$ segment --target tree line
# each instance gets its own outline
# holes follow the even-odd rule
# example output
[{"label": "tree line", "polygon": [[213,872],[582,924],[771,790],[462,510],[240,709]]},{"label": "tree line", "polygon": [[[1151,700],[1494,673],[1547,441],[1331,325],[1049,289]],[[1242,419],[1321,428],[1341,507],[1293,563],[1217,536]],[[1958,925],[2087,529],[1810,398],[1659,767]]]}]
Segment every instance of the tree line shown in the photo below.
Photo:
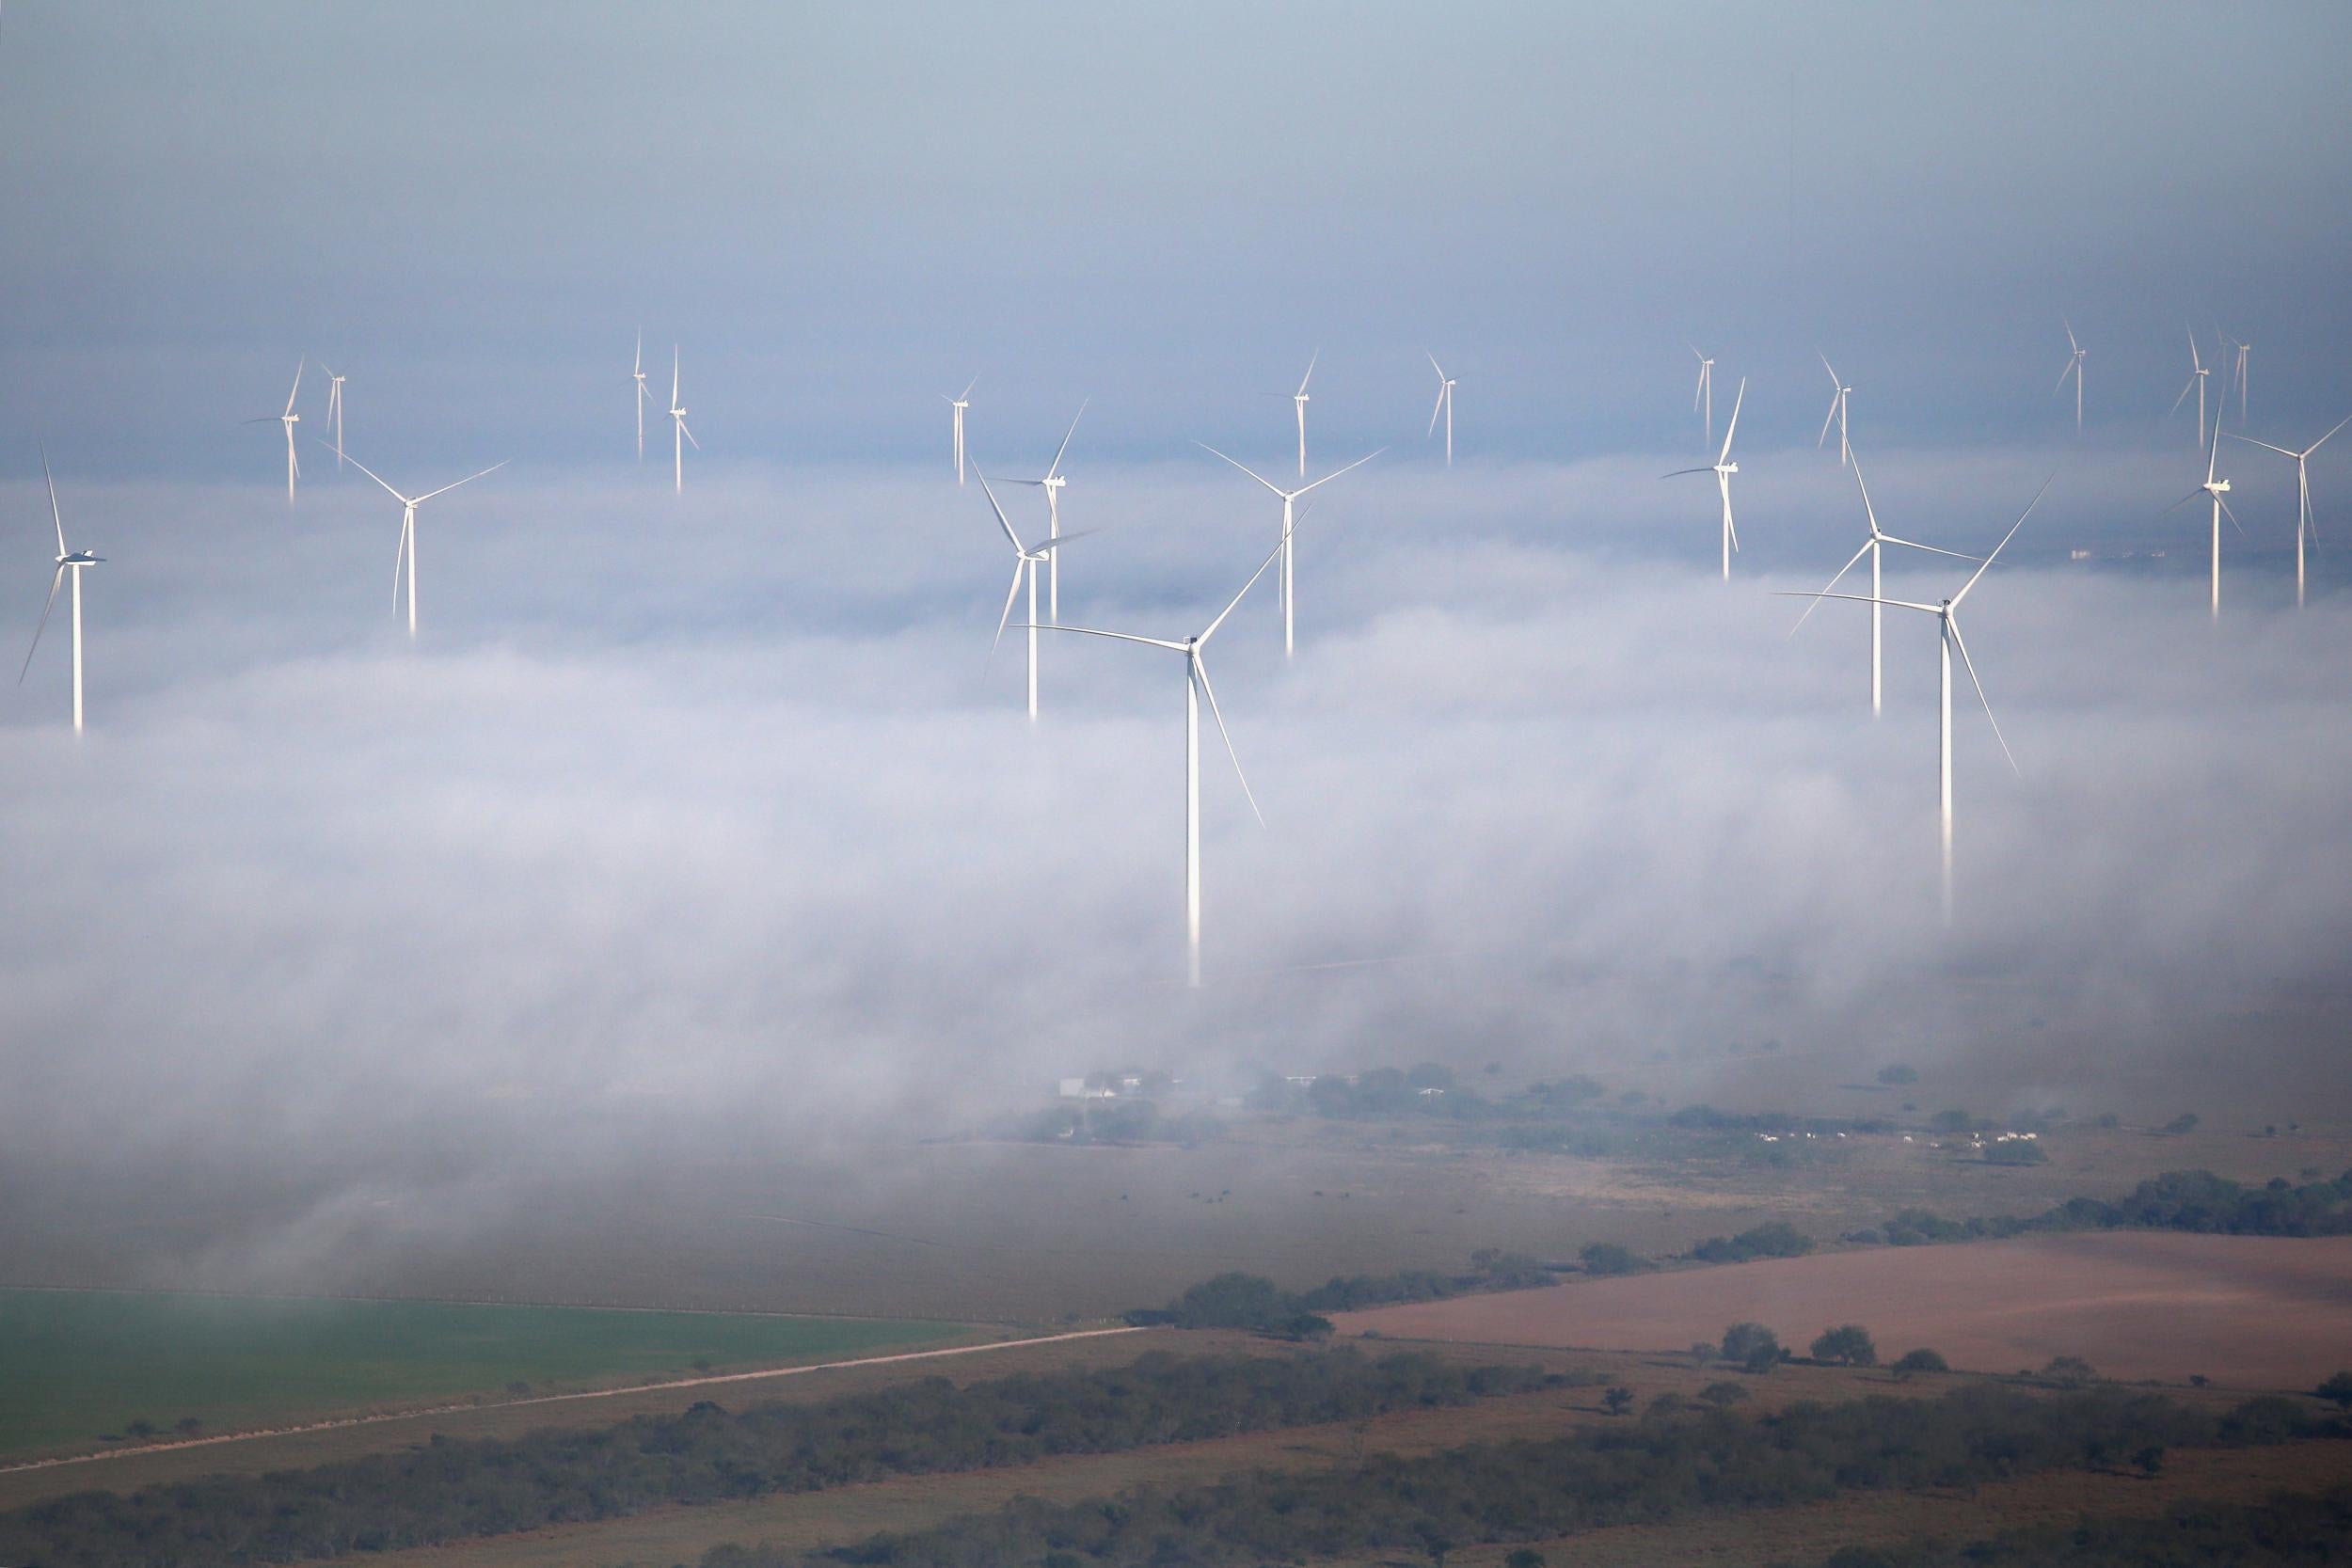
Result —
[{"label": "tree line", "polygon": [[733,1413],[706,1401],[676,1416],[643,1416],[606,1429],[537,1431],[514,1439],[433,1439],[417,1449],[260,1476],[224,1475],[116,1493],[80,1493],[0,1514],[0,1562],[43,1568],[213,1568],[315,1560],[630,1515],[655,1508],[814,1490],[903,1475],[959,1471],[1311,1424],[1359,1420],[1400,1409],[1449,1405],[1544,1386],[1554,1378],[1535,1367],[1467,1366],[1415,1353],[1375,1358],[1345,1349],[1313,1356],[1183,1356],[1153,1351],[1124,1367],[1023,1374],[960,1386],[940,1376],[811,1403],[762,1402]]},{"label": "tree line", "polygon": [[1977,1217],[1953,1222],[1919,1207],[1899,1212],[1882,1226],[1876,1238],[1899,1245],[2006,1237],[2039,1232],[2126,1228],[2148,1228],[2217,1234],[2311,1237],[2352,1234],[2352,1171],[2296,1186],[2280,1177],[2251,1188],[2203,1169],[2169,1171],[2140,1182],[2132,1192],[2113,1201],[2077,1196],[2038,1215]]},{"label": "tree line", "polygon": [[1638,1419],[1579,1430],[1555,1438],[1474,1445],[1420,1456],[1374,1455],[1356,1469],[1297,1473],[1259,1471],[1183,1488],[1139,1487],[1115,1496],[1059,1505],[1025,1497],[1000,1511],[918,1531],[885,1533],[817,1552],[764,1544],[714,1547],[701,1568],[1144,1568],[1159,1564],[1226,1568],[1404,1550],[1441,1559],[1461,1545],[1533,1541],[1625,1524],[1665,1522],[1699,1513],[1800,1504],[1849,1491],[1963,1486],[2068,1466],[2102,1467],[2153,1449],[2283,1441],[2312,1431],[2312,1418],[2293,1402],[2270,1397],[2218,1418],[2156,1395],[2108,1387],[2044,1397],[1977,1385],[1929,1402],[1878,1397],[1836,1404],[1799,1403],[1761,1418],[1679,1402]]},{"label": "tree line", "polygon": [[1819,1568],[2296,1568],[2352,1560],[2352,1487],[2321,1494],[2280,1493],[2256,1505],[2201,1500],[2179,1504],[2158,1518],[2085,1517],[2074,1525],[2030,1528],[1975,1541],[1922,1540],[1892,1546],[1845,1548],[1823,1560]]},{"label": "tree line", "polygon": [[1323,1285],[1305,1291],[1284,1291],[1264,1276],[1230,1271],[1192,1286],[1163,1308],[1140,1308],[1126,1314],[1130,1323],[1191,1328],[1234,1328],[1288,1338],[1321,1338],[1329,1335],[1333,1326],[1324,1313],[1452,1297],[1462,1294],[1547,1286],[1555,1282],[1552,1271],[1540,1260],[1522,1254],[1489,1248],[1472,1253],[1469,1272],[1457,1274],[1408,1269],[1387,1275],[1334,1276]]}]

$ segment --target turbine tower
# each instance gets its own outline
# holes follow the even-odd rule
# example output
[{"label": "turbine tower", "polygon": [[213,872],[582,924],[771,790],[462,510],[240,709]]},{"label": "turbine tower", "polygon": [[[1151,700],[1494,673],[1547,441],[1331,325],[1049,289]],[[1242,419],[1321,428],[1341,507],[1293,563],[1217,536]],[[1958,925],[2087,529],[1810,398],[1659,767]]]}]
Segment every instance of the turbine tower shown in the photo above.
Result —
[{"label": "turbine tower", "polygon": [[2352,414],[2299,452],[2241,436],[2232,436],[2294,460],[2297,470],[2299,504],[2296,536],[2296,581],[2298,609],[2305,602],[2305,571],[2306,537],[2316,539],[2315,520],[2312,507],[2307,467],[2309,458],[2347,423],[2352,423]]},{"label": "turbine tower", "polygon": [[2203,367],[2192,328],[2187,335],[2192,356],[2192,372],[2168,416],[2178,411],[2193,388],[2199,398],[2197,445],[2206,445],[2206,382],[2211,372],[2209,367]]},{"label": "turbine tower", "polygon": [[1278,583],[1284,630],[1285,655],[1289,657],[1295,647],[1295,604],[1294,533],[1297,516],[1295,504],[1299,498],[1370,460],[1387,449],[1379,449],[1319,479],[1292,490],[1283,489],[1218,450],[1202,443],[1196,443],[1253,479],[1282,499],[1281,535],[1277,549],[1282,562]]},{"label": "turbine tower", "polygon": [[342,388],[346,378],[323,364],[322,369],[330,378],[330,391],[326,418],[332,424],[334,431],[333,442],[340,469],[345,461],[342,447],[343,420],[343,401]]},{"label": "turbine tower", "polygon": [[71,572],[72,673],[72,721],[77,736],[85,730],[82,592],[82,571],[105,560],[87,550],[70,550],[65,539],[55,484],[43,445],[41,454],[57,545],[52,584],[19,678],[22,685],[54,604],[61,581]]},{"label": "turbine tower", "polygon": [[1448,377],[1430,353],[1425,352],[1439,380],[1438,394],[1427,434],[1434,435],[1439,416],[1444,419],[1446,466],[1451,467],[1453,460],[1454,412],[1454,390],[1457,383],[1455,378]]},{"label": "turbine tower", "polygon": [[[1871,707],[1874,718],[1881,714],[1883,704],[1883,646],[1882,557],[1884,546],[1892,545],[1971,562],[1979,559],[1887,534],[1880,529],[1857,457],[1852,463],[1866,514],[1869,534],[1863,545],[1821,591],[1826,595],[1866,554],[1870,557],[1871,581]],[[1806,608],[1789,635],[1793,636],[1819,605],[1818,598]]]},{"label": "turbine tower", "polygon": [[2075,383],[2076,398],[2077,433],[2081,433],[2083,426],[2083,367],[2088,352],[2075,338],[2069,319],[2065,325],[2070,342],[2071,356],[2054,388],[2054,395],[2062,390],[2067,380],[2071,375]]},{"label": "turbine tower", "polygon": [[2211,499],[2211,610],[2215,618],[2218,616],[2220,570],[2220,520],[2226,513],[2233,525],[2241,528],[2224,499],[2232,487],[2230,480],[2217,478],[2218,440],[2221,435],[2219,419],[2216,418],[2209,451],[2208,475],[2206,481],[2166,509],[2169,512],[2204,495]]},{"label": "turbine tower", "polygon": [[1711,423],[1711,373],[1715,361],[1692,345],[1692,351],[1700,364],[1694,391],[1693,411],[1698,413],[1704,406],[1704,445],[1712,447]]},{"label": "turbine tower", "polygon": [[280,422],[283,428],[287,446],[287,481],[290,504],[294,500],[295,482],[299,472],[294,426],[300,422],[300,417],[294,409],[303,372],[307,364],[307,356],[298,365],[295,378],[284,409],[280,415],[260,417],[243,421],[246,423]]},{"label": "turbine tower", "polygon": [[478,479],[505,466],[507,459],[453,483],[412,498],[399,491],[355,457],[349,461],[403,504],[404,510],[400,539],[396,554],[393,592],[395,612],[400,609],[403,571],[405,567],[407,633],[413,641],[417,634],[416,545],[416,511],[422,502]]},{"label": "turbine tower", "polygon": [[977,375],[959,396],[951,398],[942,393],[943,400],[950,402],[952,418],[952,453],[959,487],[965,483],[966,454],[965,435],[965,413],[970,405],[970,393],[977,381]]},{"label": "turbine tower", "polygon": [[1953,918],[1953,870],[1952,658],[1957,650],[2003,752],[2015,772],[2018,766],[1998,727],[1958,625],[1957,610],[2037,506],[2052,481],[2047,480],[1994,551],[1982,561],[1958,593],[1935,604],[1841,594],[1784,594],[1820,599],[1832,598],[1907,609],[1937,616],[1940,629],[1939,752],[1943,917],[1947,927]]},{"label": "turbine tower", "polygon": [[686,423],[686,409],[679,404],[679,375],[677,348],[674,344],[674,362],[673,391],[668,411],[675,422],[674,440],[675,494],[683,494],[683,450],[691,442],[698,451],[700,444],[692,436]]},{"label": "turbine tower", "polygon": [[1080,531],[1044,542],[1033,549],[1022,544],[1002,508],[995,499],[983,472],[975,467],[987,499],[1016,556],[1013,575],[990,656],[993,660],[1025,576],[1028,598],[1027,639],[1027,716],[1033,724],[1038,715],[1038,677],[1037,567],[1050,559],[1059,546],[1092,531]]},{"label": "turbine tower", "polygon": [[1817,451],[1824,444],[1831,426],[1835,424],[1840,436],[1841,447],[1840,455],[1841,467],[1851,462],[1851,451],[1848,436],[1848,407],[1851,387],[1844,385],[1823,353],[1820,357],[1833,384],[1833,398],[1820,436],[1817,439]]},{"label": "turbine tower", "polygon": [[1293,398],[1296,417],[1297,436],[1297,476],[1304,479],[1307,469],[1306,419],[1307,405],[1311,399],[1307,388],[1319,356],[1319,347],[1311,356],[1310,364]]},{"label": "turbine tower", "polygon": [[1724,581],[1729,579],[1730,555],[1738,546],[1730,497],[1730,478],[1739,471],[1739,465],[1729,455],[1744,394],[1743,377],[1735,395],[1735,405],[1717,461],[1710,466],[1677,470],[1661,477],[1669,478],[1691,474],[1712,472],[1717,477],[1722,499],[1722,572]]},{"label": "turbine tower", "polygon": [[636,388],[635,410],[637,432],[637,457],[642,466],[644,442],[644,412],[649,404],[660,413],[661,405],[656,394],[651,392],[642,360],[643,338],[642,328],[638,331],[632,374]]},{"label": "turbine tower", "polygon": [[[1059,470],[1061,462],[1089,400],[1082,400],[1081,407],[1069,427],[1045,475],[1037,480],[1015,480],[1011,482],[1042,488],[1048,504],[1049,519],[1049,543],[1061,537],[1058,522],[1058,494],[1068,482]],[[1058,556],[1049,558],[1047,564],[1049,621],[1058,622]]]},{"label": "turbine tower", "polygon": [[1219,709],[1202,657],[1206,645],[1248,592],[1283,551],[1279,544],[1202,631],[1180,641],[1073,626],[1055,626],[1042,628],[1143,644],[1182,654],[1186,660],[1184,710],[1185,721],[1185,899],[1189,985],[1198,988],[1200,982],[1201,891],[1200,840],[1199,716],[1200,700],[1205,697],[1253,813],[1263,827],[1263,818],[1251,793]]}]

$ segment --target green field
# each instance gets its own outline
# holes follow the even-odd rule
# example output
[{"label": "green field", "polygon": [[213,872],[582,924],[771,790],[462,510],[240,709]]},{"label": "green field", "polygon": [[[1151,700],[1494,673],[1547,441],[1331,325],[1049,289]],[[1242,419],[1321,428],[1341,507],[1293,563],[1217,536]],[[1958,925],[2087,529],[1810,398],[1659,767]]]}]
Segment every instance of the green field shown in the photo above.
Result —
[{"label": "green field", "polygon": [[142,1419],[165,1434],[188,1417],[211,1433],[383,1408],[507,1395],[518,1382],[536,1395],[694,1373],[700,1362],[718,1371],[837,1358],[946,1341],[969,1333],[967,1325],[939,1323],[380,1301],[344,1301],[0,1289],[0,1456],[87,1447]]}]

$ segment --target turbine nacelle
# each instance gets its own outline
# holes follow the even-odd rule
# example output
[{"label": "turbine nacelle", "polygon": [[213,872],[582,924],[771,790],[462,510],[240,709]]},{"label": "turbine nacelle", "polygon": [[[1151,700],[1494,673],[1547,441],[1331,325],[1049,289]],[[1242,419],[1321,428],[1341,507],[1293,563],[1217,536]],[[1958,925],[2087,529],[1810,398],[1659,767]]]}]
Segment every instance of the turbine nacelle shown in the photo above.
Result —
[{"label": "turbine nacelle", "polygon": [[1715,466],[1714,471],[1726,476],[1737,473],[1740,470],[1738,464],[1736,460]]},{"label": "turbine nacelle", "polygon": [[79,567],[101,562],[104,558],[98,557],[87,549],[61,555],[56,558],[56,564],[61,567],[68,566]]},{"label": "turbine nacelle", "polygon": [[2225,479],[2207,483],[2202,487],[2205,491],[2217,496],[2232,491],[2232,482]]}]

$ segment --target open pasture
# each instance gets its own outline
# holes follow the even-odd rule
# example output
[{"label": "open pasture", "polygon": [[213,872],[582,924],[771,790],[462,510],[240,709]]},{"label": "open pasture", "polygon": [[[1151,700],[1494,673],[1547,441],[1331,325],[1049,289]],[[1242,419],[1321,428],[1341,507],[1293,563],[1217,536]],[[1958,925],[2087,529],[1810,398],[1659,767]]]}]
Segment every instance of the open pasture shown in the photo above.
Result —
[{"label": "open pasture", "polygon": [[0,1456],[84,1448],[144,1421],[165,1435],[189,1418],[206,1433],[477,1398],[509,1397],[518,1384],[533,1394],[857,1354],[940,1343],[967,1331],[956,1323],[418,1302],[264,1298],[102,1291],[0,1290]]},{"label": "open pasture", "polygon": [[1387,1337],[1619,1349],[1669,1349],[1714,1341],[1732,1322],[1761,1322],[1800,1352],[1824,1327],[1854,1322],[1870,1330],[1884,1358],[1922,1346],[1941,1352],[1954,1368],[1997,1372],[2039,1368],[2057,1355],[2081,1356],[2106,1376],[2182,1382],[2198,1374],[2233,1387],[2306,1389],[2352,1361],[2352,1238],[2298,1239],[2143,1232],[2045,1235],[2001,1242],[1856,1251],[1590,1281],[1550,1290],[1460,1298],[1335,1316],[1342,1334],[1375,1331]]}]

